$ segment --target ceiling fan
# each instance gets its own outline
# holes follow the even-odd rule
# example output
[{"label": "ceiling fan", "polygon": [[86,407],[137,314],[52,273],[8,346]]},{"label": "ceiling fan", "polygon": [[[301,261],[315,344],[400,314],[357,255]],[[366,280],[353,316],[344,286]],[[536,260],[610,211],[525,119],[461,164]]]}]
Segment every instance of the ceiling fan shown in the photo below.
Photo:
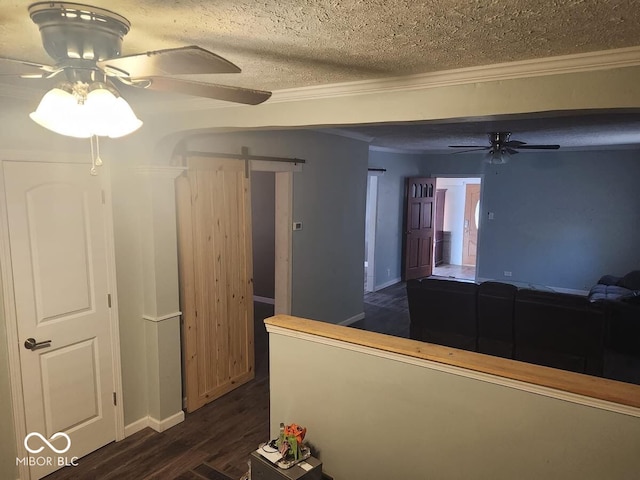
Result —
[{"label": "ceiling fan", "polygon": [[63,2],[36,2],[27,7],[31,18],[39,27],[44,48],[55,64],[51,66],[29,61],[6,58],[0,58],[0,74],[12,74],[27,78],[54,78],[63,73],[67,81],[88,83],[99,81],[110,83],[114,80],[126,85],[151,90],[166,91],[253,105],[264,102],[271,96],[271,92],[180,79],[170,77],[174,75],[240,73],[241,69],[224,58],[197,46],[189,46],[121,56],[122,39],[129,31],[131,24],[125,17],[105,9],[77,3]]},{"label": "ceiling fan", "polygon": [[101,165],[98,142],[100,135],[115,138],[129,134],[138,129],[142,124],[126,101],[121,97],[115,85],[125,89],[129,87],[165,92],[170,92],[257,106],[271,97],[271,92],[196,81],[173,77],[179,75],[240,73],[241,69],[227,60],[198,46],[188,46],[121,56],[123,39],[132,26],[126,18],[112,11],[88,5],[68,2],[36,2],[28,7],[30,17],[39,28],[44,49],[54,61],[53,66],[30,61],[0,57],[0,76],[16,76],[33,81],[56,81],[57,85],[46,93],[36,110],[29,116],[37,123],[59,134],[80,138],[90,138],[92,149],[92,174],[96,174],[95,167]]},{"label": "ceiling fan", "polygon": [[481,150],[487,150],[487,162],[493,164],[503,164],[508,162],[509,156],[519,153],[519,150],[527,149],[546,150],[557,150],[561,146],[552,144],[542,145],[531,145],[521,141],[515,140],[510,140],[511,132],[492,132],[488,134],[490,145],[486,146],[470,145],[450,145],[449,148],[464,148],[466,150],[455,153],[462,153]]}]

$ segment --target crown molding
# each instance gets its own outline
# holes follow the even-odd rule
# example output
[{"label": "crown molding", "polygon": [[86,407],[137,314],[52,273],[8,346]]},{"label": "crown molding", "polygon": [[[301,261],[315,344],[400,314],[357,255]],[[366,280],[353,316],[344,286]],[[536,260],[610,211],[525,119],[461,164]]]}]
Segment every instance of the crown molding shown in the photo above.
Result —
[{"label": "crown molding", "polygon": [[[309,100],[335,98],[360,95],[410,91],[485,82],[586,72],[640,66],[640,46],[534,59],[418,74],[377,79],[312,86],[278,90],[274,90],[271,98],[264,105]],[[175,102],[170,106],[165,103],[157,106],[164,111],[167,106],[174,111],[194,111],[230,108],[261,108],[256,106],[235,105],[215,100],[204,102],[200,99],[191,99],[185,102]]]},{"label": "crown molding", "polygon": [[[628,67],[640,66],[640,45],[624,48],[502,63],[403,76],[276,90],[265,105],[306,100],[334,98],[360,95],[407,91],[503,80],[587,72]],[[140,110],[149,113],[172,111],[190,111],[213,110],[228,108],[261,108],[253,106],[237,105],[215,100],[205,101],[199,97],[183,101],[171,101],[155,103],[151,105],[140,105]],[[3,85],[0,89],[0,97],[5,97],[32,100],[43,92],[39,89],[31,88],[27,86]]]},{"label": "crown molding", "polygon": [[640,66],[640,46],[625,48],[511,62],[395,77],[280,90],[274,91],[270,103],[274,103],[379,93],[398,91],[407,91],[501,80],[507,80],[532,77],[576,73],[636,66]]}]

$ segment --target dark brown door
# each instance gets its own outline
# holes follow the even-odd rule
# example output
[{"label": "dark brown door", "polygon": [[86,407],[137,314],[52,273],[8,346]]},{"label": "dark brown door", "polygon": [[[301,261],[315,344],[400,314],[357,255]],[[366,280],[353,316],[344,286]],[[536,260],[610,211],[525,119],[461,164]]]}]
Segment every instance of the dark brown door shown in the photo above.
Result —
[{"label": "dark brown door", "polygon": [[435,191],[435,178],[413,177],[407,179],[406,200],[406,212],[404,252],[404,280],[414,279],[431,275],[432,271],[434,221]]},{"label": "dark brown door", "polygon": [[472,266],[476,265],[478,228],[476,213],[479,207],[480,197],[480,184],[466,184],[465,210],[464,221],[463,246],[463,265]]}]

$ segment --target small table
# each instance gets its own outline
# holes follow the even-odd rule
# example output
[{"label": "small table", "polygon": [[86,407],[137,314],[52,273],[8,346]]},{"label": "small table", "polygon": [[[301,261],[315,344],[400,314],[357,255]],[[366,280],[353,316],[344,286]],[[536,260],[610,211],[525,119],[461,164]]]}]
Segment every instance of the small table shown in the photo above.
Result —
[{"label": "small table", "polygon": [[251,467],[251,480],[322,480],[322,462],[312,456],[288,469],[282,469],[267,460],[258,453],[254,451],[250,455]]}]

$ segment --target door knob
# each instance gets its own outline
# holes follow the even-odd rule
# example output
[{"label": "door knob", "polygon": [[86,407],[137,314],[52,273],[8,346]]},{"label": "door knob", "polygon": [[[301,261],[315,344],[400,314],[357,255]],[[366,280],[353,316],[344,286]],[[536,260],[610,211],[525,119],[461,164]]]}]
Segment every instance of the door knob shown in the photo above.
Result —
[{"label": "door knob", "polygon": [[25,348],[29,350],[38,350],[36,349],[46,348],[51,346],[51,340],[41,341],[43,342],[38,342],[33,338],[28,338],[24,343]]}]

